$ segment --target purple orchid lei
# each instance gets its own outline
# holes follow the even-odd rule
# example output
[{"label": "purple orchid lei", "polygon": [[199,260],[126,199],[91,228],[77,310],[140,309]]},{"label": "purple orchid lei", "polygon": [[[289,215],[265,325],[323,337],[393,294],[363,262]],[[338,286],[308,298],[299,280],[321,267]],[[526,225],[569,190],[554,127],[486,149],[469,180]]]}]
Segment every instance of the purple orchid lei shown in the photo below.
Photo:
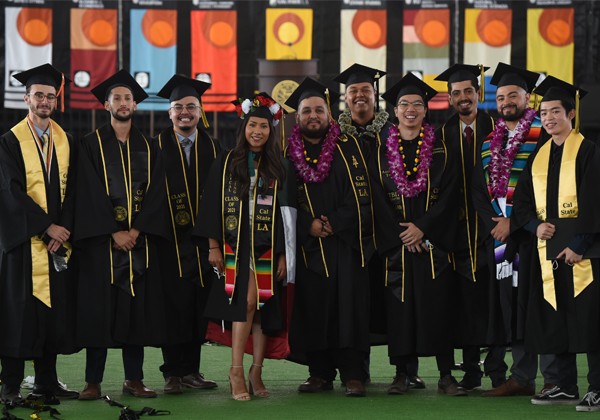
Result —
[{"label": "purple orchid lei", "polygon": [[329,129],[323,143],[316,167],[316,169],[312,167],[305,161],[304,146],[299,126],[295,125],[288,140],[288,153],[298,175],[304,183],[321,183],[328,177],[337,143],[338,138],[341,132],[339,126],[335,121],[331,121]]},{"label": "purple orchid lei", "polygon": [[391,177],[395,184],[398,192],[405,197],[415,197],[427,188],[428,170],[432,160],[433,145],[435,140],[435,133],[433,127],[427,123],[423,123],[423,136],[419,156],[420,162],[414,180],[409,181],[405,172],[405,168],[402,156],[399,150],[399,144],[401,141],[399,137],[399,131],[396,125],[390,126],[388,138],[386,142],[387,152],[386,156],[387,158]]},{"label": "purple orchid lei", "polygon": [[531,108],[527,108],[523,116],[517,125],[515,134],[509,142],[505,151],[502,150],[505,137],[508,131],[505,120],[501,118],[497,121],[493,136],[490,143],[490,149],[491,155],[489,167],[489,187],[490,193],[493,198],[506,197],[508,189],[510,174],[514,160],[523,142],[526,135],[529,131],[531,124],[537,112]]}]

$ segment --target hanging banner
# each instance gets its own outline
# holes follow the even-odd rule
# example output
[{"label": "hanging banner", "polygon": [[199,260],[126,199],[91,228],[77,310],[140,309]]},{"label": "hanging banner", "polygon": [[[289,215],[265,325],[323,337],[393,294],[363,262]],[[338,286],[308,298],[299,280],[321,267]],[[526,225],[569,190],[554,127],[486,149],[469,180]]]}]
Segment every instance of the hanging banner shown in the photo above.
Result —
[{"label": "hanging banner", "polygon": [[70,44],[71,48],[71,68],[70,77],[73,82],[70,88],[70,107],[80,109],[100,109],[104,108],[90,92],[91,89],[109,77],[117,71],[117,11],[109,9],[71,9],[71,32]]},{"label": "hanging banner", "polygon": [[176,47],[177,39],[177,11],[161,9],[132,9],[130,15],[130,38],[131,42],[130,55],[130,72],[149,96],[145,101],[138,105],[139,110],[168,110],[169,103],[155,95],[176,72],[177,51]]},{"label": "hanging banner", "polygon": [[4,11],[5,15],[5,64],[4,75],[5,85],[4,108],[26,109],[27,107],[23,99],[26,88],[11,75],[47,63],[52,63],[52,10],[48,8],[34,8],[6,7]]},{"label": "hanging banner", "polygon": [[527,69],[533,71],[551,75],[569,83],[573,83],[574,61],[574,8],[553,8],[543,9],[537,8],[527,10]]},{"label": "hanging banner", "polygon": [[313,9],[270,8],[266,8],[266,60],[308,60],[312,59]]},{"label": "hanging banner", "polygon": [[237,16],[236,10],[226,11],[198,10],[191,12],[191,61],[192,65],[191,74],[196,79],[212,83],[211,88],[201,97],[205,111],[234,111],[234,107],[230,102],[237,99]]},{"label": "hanging banner", "polygon": [[430,109],[439,110],[448,108],[447,87],[445,83],[433,80],[436,76],[449,67],[450,10],[446,8],[436,9],[404,9],[403,41],[403,65],[405,73],[412,72],[440,93],[427,103]]},{"label": "hanging banner", "polygon": [[[340,73],[353,64],[358,63],[370,67],[380,69],[386,72],[387,62],[387,14],[386,10],[366,9],[355,10],[347,9],[341,9],[341,20]],[[385,77],[379,83],[379,88],[380,92],[385,92]],[[345,91],[341,87],[340,92]]]},{"label": "hanging banner", "polygon": [[491,78],[499,62],[510,64],[511,60],[512,14],[511,9],[465,9],[464,52],[464,64],[483,64],[490,67],[485,76],[485,101],[479,106],[484,109],[496,109],[496,86],[490,85]]}]

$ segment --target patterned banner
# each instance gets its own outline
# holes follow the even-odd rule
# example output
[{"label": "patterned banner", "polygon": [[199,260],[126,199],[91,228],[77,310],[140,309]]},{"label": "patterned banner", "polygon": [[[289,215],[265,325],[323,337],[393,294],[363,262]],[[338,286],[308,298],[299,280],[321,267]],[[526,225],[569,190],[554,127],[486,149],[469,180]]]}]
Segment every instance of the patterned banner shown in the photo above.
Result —
[{"label": "patterned banner", "polygon": [[484,64],[490,67],[485,76],[485,101],[479,105],[484,109],[496,109],[496,103],[495,99],[496,87],[489,84],[498,62],[511,63],[512,11],[508,9],[465,9],[464,64]]},{"label": "patterned banner", "polygon": [[[387,47],[386,43],[387,39],[387,14],[386,10],[374,10],[362,9],[360,10],[341,10],[341,39],[340,72],[344,70],[353,64],[358,63],[385,71],[387,63]],[[385,92],[385,77],[379,83],[380,92]]]},{"label": "patterned banner", "polygon": [[313,9],[266,8],[266,60],[312,60]]},{"label": "patterned banner", "polygon": [[445,83],[433,80],[437,75],[449,67],[449,59],[450,13],[449,9],[421,9],[413,10],[405,9],[404,14],[403,41],[404,72],[412,72],[439,92],[428,104],[430,109],[447,109],[449,105],[447,98],[447,87]]},{"label": "patterned banner", "polygon": [[177,60],[176,56],[177,28],[177,10],[171,10],[131,9],[131,16],[130,32],[131,48],[130,72],[149,95],[145,101],[138,105],[139,110],[167,110],[170,104],[163,99],[155,96],[164,85],[176,72]]},{"label": "patterned banner", "polygon": [[574,8],[550,8],[548,9],[528,9],[527,14],[527,69],[534,71],[552,75],[569,83],[573,83],[574,59]]},{"label": "patterned banner", "polygon": [[201,10],[191,12],[191,33],[192,45],[191,58],[192,64],[191,73],[194,78],[212,83],[212,87],[201,97],[205,111],[233,111],[234,107],[230,102],[237,99],[237,11],[215,11]]},{"label": "patterned banner", "polygon": [[48,8],[26,8],[6,7],[5,12],[5,72],[4,76],[5,84],[4,108],[27,109],[24,99],[25,89],[12,75],[36,66],[52,62],[52,10]]},{"label": "patterned banner", "polygon": [[103,107],[91,93],[90,89],[102,82],[117,71],[117,11],[109,9],[71,9],[71,37],[70,41],[71,51],[71,70],[70,77],[73,81],[70,91],[70,106],[74,108],[87,109],[103,109]]}]

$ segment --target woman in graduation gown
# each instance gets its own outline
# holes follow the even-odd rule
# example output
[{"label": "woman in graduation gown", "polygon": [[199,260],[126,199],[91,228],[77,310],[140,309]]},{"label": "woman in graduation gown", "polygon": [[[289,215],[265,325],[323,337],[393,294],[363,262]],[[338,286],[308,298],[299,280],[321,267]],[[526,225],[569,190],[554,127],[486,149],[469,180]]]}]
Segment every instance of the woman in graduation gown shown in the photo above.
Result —
[{"label": "woman in graduation gown", "polygon": [[216,269],[223,280],[213,282],[205,314],[209,318],[232,322],[232,363],[229,375],[232,397],[236,400],[246,401],[250,399],[244,380],[243,357],[248,336],[252,333],[253,362],[248,375],[250,393],[260,397],[270,396],[261,378],[268,335],[284,329],[284,320],[280,298],[282,281],[288,274],[286,263],[286,236],[291,232],[287,228],[284,236],[284,226],[295,226],[289,220],[288,191],[287,185],[295,179],[290,167],[284,160],[274,134],[274,127],[283,116],[283,109],[264,92],[252,98],[235,102],[238,113],[243,120],[238,133],[237,144],[232,151],[220,154],[211,167],[201,203],[194,236],[209,238],[209,263]]},{"label": "woman in graduation gown", "polygon": [[387,392],[391,394],[401,394],[407,391],[406,362],[409,356],[436,356],[440,375],[438,390],[448,395],[464,395],[451,374],[453,359],[450,290],[452,271],[448,256],[454,241],[457,216],[456,176],[453,162],[443,141],[436,138],[433,127],[424,121],[428,102],[437,92],[409,72],[405,77],[382,96],[393,105],[400,125],[391,128],[386,142],[381,144],[371,160],[370,165],[374,202],[377,245],[384,262],[386,288],[385,299],[387,315],[390,364],[396,365],[396,377]]}]

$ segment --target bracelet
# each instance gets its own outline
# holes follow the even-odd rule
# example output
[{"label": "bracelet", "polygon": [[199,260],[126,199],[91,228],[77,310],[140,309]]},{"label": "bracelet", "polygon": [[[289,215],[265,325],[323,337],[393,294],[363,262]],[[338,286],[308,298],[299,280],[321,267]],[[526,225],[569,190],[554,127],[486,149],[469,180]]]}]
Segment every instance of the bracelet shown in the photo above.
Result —
[{"label": "bracelet", "polygon": [[218,249],[221,247],[218,246],[214,246],[216,247],[209,247],[209,251],[214,249]]}]

